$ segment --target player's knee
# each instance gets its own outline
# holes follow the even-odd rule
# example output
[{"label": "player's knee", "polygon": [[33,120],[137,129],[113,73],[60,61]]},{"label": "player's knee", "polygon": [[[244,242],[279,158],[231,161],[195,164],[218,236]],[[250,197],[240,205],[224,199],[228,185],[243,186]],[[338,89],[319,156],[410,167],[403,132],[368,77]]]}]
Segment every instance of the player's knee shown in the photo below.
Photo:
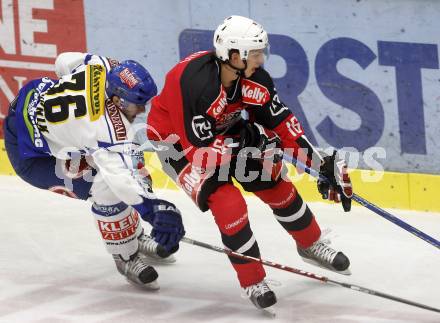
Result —
[{"label": "player's knee", "polygon": [[308,227],[312,221],[313,215],[307,205],[303,200],[293,184],[289,181],[280,180],[274,188],[256,192],[255,193],[260,199],[271,207],[276,218],[283,227],[288,231],[295,231],[302,230]]},{"label": "player's knee", "polygon": [[[259,257],[260,255],[259,248],[257,242],[248,221],[240,230],[234,233],[229,235],[223,232],[221,235],[224,246],[231,250],[248,256],[255,257]],[[238,264],[248,263],[249,261],[241,259],[238,259],[234,257],[230,257],[231,262]]]},{"label": "player's knee", "polygon": [[312,213],[305,202],[304,202],[299,194],[295,194],[295,196],[290,203],[280,208],[273,208],[273,212],[276,218],[281,225],[288,231],[295,231],[302,230],[308,227],[312,221],[313,217]]},{"label": "player's knee", "polygon": [[240,231],[248,222],[247,205],[240,191],[236,187],[231,184],[224,184],[218,188],[215,192],[210,195],[208,199],[208,205],[222,234],[228,235],[232,235]]},{"label": "player's knee", "polygon": [[280,209],[288,207],[295,199],[298,195],[295,187],[290,181],[280,180],[274,187],[264,190],[254,192],[254,194],[258,196],[263,202],[267,204],[273,209]]},{"label": "player's knee", "polygon": [[68,197],[76,199],[78,199],[78,197],[75,193],[75,192],[64,186],[51,186],[53,187],[49,187],[48,190],[54,193],[55,193]]},{"label": "player's knee", "polygon": [[[209,196],[208,203],[221,234],[223,244],[229,249],[252,257],[260,257],[259,248],[250,226],[248,219],[247,205],[241,193],[236,187],[231,184],[224,184]],[[241,264],[248,263],[248,261],[230,257],[230,261],[234,264]]]}]

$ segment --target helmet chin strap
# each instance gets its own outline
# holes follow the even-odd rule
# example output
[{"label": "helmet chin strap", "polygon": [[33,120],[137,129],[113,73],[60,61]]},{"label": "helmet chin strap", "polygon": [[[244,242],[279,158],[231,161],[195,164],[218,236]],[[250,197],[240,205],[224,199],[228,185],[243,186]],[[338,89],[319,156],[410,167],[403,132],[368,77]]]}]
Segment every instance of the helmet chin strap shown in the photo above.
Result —
[{"label": "helmet chin strap", "polygon": [[232,65],[229,59],[226,62],[228,66],[235,70],[237,76],[245,77],[245,71],[247,67],[247,62],[246,60],[242,60],[245,66],[241,69],[236,67]]}]

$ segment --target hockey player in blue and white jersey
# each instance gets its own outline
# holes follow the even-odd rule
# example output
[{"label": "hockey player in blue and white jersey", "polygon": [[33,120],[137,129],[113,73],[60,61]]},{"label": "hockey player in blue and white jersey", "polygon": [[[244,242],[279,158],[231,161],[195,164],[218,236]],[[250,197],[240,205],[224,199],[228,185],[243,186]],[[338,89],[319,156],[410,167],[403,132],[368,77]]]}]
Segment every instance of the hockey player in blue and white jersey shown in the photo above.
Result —
[{"label": "hockey player in blue and white jersey", "polygon": [[[146,255],[173,261],[172,254],[177,250],[184,231],[180,212],[172,203],[157,198],[152,192],[150,179],[139,155],[133,159],[133,139],[130,131],[133,121],[138,114],[145,111],[145,107],[157,92],[155,83],[148,71],[140,64],[131,60],[119,62],[99,56],[81,53],[63,53],[57,58],[55,66],[59,79],[42,78],[30,81],[20,91],[10,106],[8,115],[4,123],[5,145],[10,161],[18,176],[33,186],[73,197],[92,201],[92,211],[106,248],[113,256],[118,270],[131,283],[149,289],[158,289],[157,272],[149,263]],[[139,217],[152,224],[152,239],[144,235]]]}]

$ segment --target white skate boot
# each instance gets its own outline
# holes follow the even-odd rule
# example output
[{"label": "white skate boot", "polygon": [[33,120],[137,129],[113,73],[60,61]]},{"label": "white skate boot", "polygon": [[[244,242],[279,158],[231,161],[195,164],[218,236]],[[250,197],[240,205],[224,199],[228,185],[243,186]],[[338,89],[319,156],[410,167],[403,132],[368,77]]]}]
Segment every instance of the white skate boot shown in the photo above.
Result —
[{"label": "white skate boot", "polygon": [[297,247],[298,252],[299,254],[305,262],[327,269],[331,270],[338,273],[346,275],[351,275],[349,268],[350,262],[347,256],[340,251],[336,251],[328,245],[327,241],[321,240],[317,240],[313,245],[308,248],[304,249]]},{"label": "white skate boot", "polygon": [[145,258],[139,257],[139,253],[135,253],[137,254],[132,255],[129,260],[125,260],[119,255],[112,255],[119,273],[126,277],[127,281],[137,286],[147,289],[152,290],[156,290],[160,288],[157,281],[158,275],[156,271],[152,266],[148,265]]},{"label": "white skate boot", "polygon": [[175,263],[176,259],[173,255],[168,253],[167,250],[160,245],[152,238],[142,233],[138,238],[139,246],[139,253],[144,256],[156,263],[161,264],[168,264]]},{"label": "white skate boot", "polygon": [[277,301],[275,293],[273,292],[264,280],[260,281],[262,282],[243,288],[242,288],[244,293],[258,309],[264,309],[274,305]]}]

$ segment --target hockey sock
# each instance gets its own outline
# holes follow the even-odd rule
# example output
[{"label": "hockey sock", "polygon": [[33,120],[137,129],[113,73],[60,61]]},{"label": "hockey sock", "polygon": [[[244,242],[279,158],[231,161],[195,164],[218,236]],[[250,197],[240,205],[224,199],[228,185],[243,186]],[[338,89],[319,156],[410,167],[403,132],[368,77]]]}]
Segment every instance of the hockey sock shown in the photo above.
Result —
[{"label": "hockey sock", "polygon": [[295,240],[300,247],[307,248],[320,238],[321,231],[312,213],[297,191],[292,183],[282,180],[273,188],[261,191],[255,192],[258,197],[271,207],[277,220],[283,227]]},{"label": "hockey sock", "polygon": [[[210,208],[221,233],[222,240],[224,245],[231,250],[253,257],[260,257],[260,252],[248,220],[247,209],[246,203],[239,190],[231,184],[225,184],[218,188],[208,199],[208,204]],[[265,273],[263,266],[259,263],[230,257],[229,258],[236,272],[241,286],[246,287],[257,283],[264,279]]]}]

